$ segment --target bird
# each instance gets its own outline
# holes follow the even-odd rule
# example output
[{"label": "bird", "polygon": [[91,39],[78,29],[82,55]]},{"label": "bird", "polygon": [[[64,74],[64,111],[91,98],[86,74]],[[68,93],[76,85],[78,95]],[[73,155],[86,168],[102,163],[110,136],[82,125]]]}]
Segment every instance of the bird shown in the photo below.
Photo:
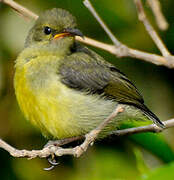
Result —
[{"label": "bird", "polygon": [[14,85],[16,97],[21,110],[26,118],[41,131],[44,136],[51,139],[61,139],[70,138],[75,136],[84,135],[97,127],[102,122],[120,105],[124,105],[124,111],[119,113],[101,132],[99,136],[104,137],[108,136],[111,131],[118,129],[121,123],[127,121],[148,122],[152,122],[160,127],[164,127],[164,125],[155,114],[151,112],[144,103],[143,98],[133,83],[118,69],[94,51],[76,41],[75,36],[84,37],[81,31],[77,28],[76,19],[71,13],[63,9],[57,8],[53,8],[42,13],[31,28],[25,41],[24,48],[18,56],[15,63],[15,68]]}]

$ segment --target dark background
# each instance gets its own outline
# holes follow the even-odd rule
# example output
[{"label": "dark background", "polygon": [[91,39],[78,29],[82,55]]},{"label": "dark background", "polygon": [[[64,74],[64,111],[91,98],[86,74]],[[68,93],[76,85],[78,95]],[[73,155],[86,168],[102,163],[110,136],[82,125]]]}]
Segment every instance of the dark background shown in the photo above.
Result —
[{"label": "dark background", "polygon": [[[72,180],[108,180],[114,180],[153,179],[159,179],[168,175],[168,180],[173,177],[174,167],[173,163],[167,164],[163,162],[148,151],[131,141],[125,136],[120,138],[111,138],[98,142],[85,153],[82,157],[78,158],[66,157],[60,158],[60,165],[52,171],[47,172],[42,169],[49,166],[45,159],[37,159],[32,160],[12,158],[5,150],[0,149],[0,179],[5,180],[49,180],[53,179]],[[13,85],[14,63],[17,56],[22,49],[26,35],[33,22],[26,19],[20,16],[9,7],[0,2],[0,137],[16,147],[20,149],[40,149],[47,141],[30,123],[25,120],[16,102]],[[143,96],[148,107],[162,120],[166,120],[173,117],[174,113],[174,70],[162,66],[158,66],[136,59],[125,58],[119,59],[107,52],[97,49],[91,47],[106,59],[114,64],[134,82]],[[145,30],[143,24],[138,20],[135,7],[133,1],[123,0],[91,0],[97,11],[119,40],[129,46],[144,51],[159,54],[161,54]],[[48,1],[38,0],[33,1],[21,0],[16,2],[18,2],[38,14],[47,9],[55,7],[63,8],[69,10],[78,19],[78,26],[85,35],[103,42],[112,43],[98,23],[84,6],[81,0],[52,0]],[[144,0],[145,9],[151,22],[160,35],[170,51],[174,54],[174,15],[173,11],[174,5],[174,1],[170,0],[161,0],[162,10],[170,25],[168,30],[164,32],[159,31],[156,25],[154,17],[146,2]],[[164,131],[164,136],[172,149],[174,146],[174,129]],[[159,147],[159,152],[164,150]]]}]

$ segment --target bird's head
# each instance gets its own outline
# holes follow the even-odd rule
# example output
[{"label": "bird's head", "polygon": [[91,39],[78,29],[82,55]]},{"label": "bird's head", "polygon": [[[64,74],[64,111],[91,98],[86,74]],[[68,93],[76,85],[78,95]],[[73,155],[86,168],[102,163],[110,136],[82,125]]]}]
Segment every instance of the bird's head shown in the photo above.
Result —
[{"label": "bird's head", "polygon": [[79,31],[81,30],[76,29],[76,20],[68,11],[61,9],[55,8],[53,9],[45,11],[43,14],[42,13],[36,21],[34,25],[29,32],[29,33],[26,39],[25,46],[26,47],[38,42],[43,43],[47,43],[55,41],[58,41],[63,38],[74,40],[74,36],[79,36],[83,37],[83,34]]}]

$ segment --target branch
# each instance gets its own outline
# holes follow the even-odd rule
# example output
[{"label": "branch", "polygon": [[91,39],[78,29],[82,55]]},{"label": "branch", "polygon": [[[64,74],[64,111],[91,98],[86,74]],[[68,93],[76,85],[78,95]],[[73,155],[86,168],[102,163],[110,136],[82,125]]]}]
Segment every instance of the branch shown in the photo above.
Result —
[{"label": "branch", "polygon": [[76,37],[77,40],[83,43],[99,48],[109,52],[119,57],[127,57],[136,58],[140,60],[142,60],[158,65],[163,65],[169,68],[174,68],[174,63],[169,63],[166,59],[165,57],[150,53],[145,52],[138,50],[130,48],[127,46],[123,45],[118,48],[117,48],[113,45],[108,44],[100,42],[90,38],[86,37],[84,38],[86,39],[79,38],[81,37]]},{"label": "branch", "polygon": [[143,7],[142,2],[141,0],[134,0],[135,4],[137,8],[138,16],[140,21],[142,21],[146,29],[146,30],[153,40],[161,52],[164,57],[167,57],[171,55],[170,53],[158,35],[154,29],[149,22],[147,18]]},{"label": "branch", "polygon": [[[72,155],[76,156],[80,155],[78,153],[84,152],[84,149],[80,149],[82,148],[80,146],[73,148],[69,148],[65,149],[58,146],[51,145],[43,148],[44,149],[38,150],[30,150],[32,151],[26,150],[19,150],[11,146],[1,139],[0,140],[0,147],[10,153],[10,155],[14,157],[27,158],[31,159],[37,157],[44,158],[54,154],[58,156],[67,155]],[[114,135],[119,136],[137,134],[135,133],[150,132],[155,132],[157,133],[162,131],[165,129],[160,128],[154,124],[149,125],[145,126],[144,126],[126,129],[121,130],[117,130],[110,133],[110,135]],[[169,119],[171,120],[163,121],[165,128],[166,129],[173,127],[174,127],[174,119]],[[85,138],[81,136],[80,136],[69,142],[67,143],[78,140]],[[94,134],[98,135],[95,130],[94,133]],[[90,137],[90,136],[89,133],[86,137]],[[87,143],[84,140],[85,144]],[[63,144],[65,144],[66,140]],[[58,145],[62,145],[61,143]],[[91,140],[90,138],[88,140],[90,139]]]},{"label": "branch", "polygon": [[120,47],[122,45],[117,39],[106,25],[104,22],[99,16],[95,10],[90,2],[91,1],[85,0],[83,2],[85,6],[86,6],[96,19],[99,23],[110,38],[112,40],[113,44],[115,44],[116,47]]},{"label": "branch", "polygon": [[[115,52],[117,51],[116,55],[120,57],[127,56],[137,58],[151,62],[157,65],[161,65],[161,63],[159,60],[155,61],[154,58],[154,56],[153,54],[149,54],[136,50],[134,50],[119,42],[102,20],[99,16],[96,11],[92,5],[89,0],[84,0],[84,3],[85,5],[93,15],[111,39],[115,46]],[[139,17],[139,18],[144,24],[147,31],[165,58],[165,59],[162,60],[164,65],[168,67],[173,68],[174,66],[174,56],[171,56],[170,52],[169,52],[160,38],[149,22],[145,14],[143,6],[141,0],[134,0],[136,5]],[[151,56],[150,58],[152,58],[151,60],[148,57]],[[151,61],[152,59],[154,60],[152,61]]]},{"label": "branch", "polygon": [[162,13],[161,9],[161,5],[159,1],[160,0],[147,0],[148,3],[150,7],[151,8],[156,20],[158,27],[162,30],[167,30],[169,26],[168,22],[167,21]]},{"label": "branch", "polygon": [[17,3],[12,0],[0,0],[0,2],[1,2],[9,6],[20,14],[24,16],[24,17],[36,19],[38,18],[38,15],[37,15],[31,11]]},{"label": "branch", "polygon": [[113,131],[109,134],[111,135],[115,135],[117,136],[130,135],[140,133],[147,132],[151,132],[158,133],[164,130],[164,129],[168,129],[169,128],[174,127],[174,119],[170,119],[170,120],[163,121],[163,123],[165,127],[166,128],[161,129],[163,128],[161,128],[155,124],[147,125],[148,126],[143,126],[132,128],[119,130]]},{"label": "branch", "polygon": [[[169,68],[174,68],[174,62],[169,60],[168,58],[158,55],[141,51],[134,49],[130,48],[122,43],[116,39],[118,42],[119,47],[101,42],[95,40],[87,37],[85,37],[85,40],[81,39],[82,38],[77,37],[77,40],[89,45],[100,48],[113,54],[119,57],[128,57],[140,59],[157,65],[163,65]],[[25,17],[28,17],[36,19],[38,18],[38,15],[35,14],[26,8],[25,8],[19,4],[11,0],[0,0],[0,2],[1,2],[8,5],[9,6]],[[120,42],[120,46],[119,44]]]}]

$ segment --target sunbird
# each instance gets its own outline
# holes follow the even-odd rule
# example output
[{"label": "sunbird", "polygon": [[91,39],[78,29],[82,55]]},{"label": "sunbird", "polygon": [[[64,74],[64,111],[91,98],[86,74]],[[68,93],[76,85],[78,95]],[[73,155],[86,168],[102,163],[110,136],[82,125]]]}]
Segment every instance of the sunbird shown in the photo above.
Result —
[{"label": "sunbird", "polygon": [[25,42],[24,48],[17,58],[15,68],[14,86],[17,99],[19,105],[26,118],[33,124],[40,129],[43,135],[49,138],[56,139],[63,139],[86,134],[95,128],[111,114],[115,110],[118,105],[124,105],[124,111],[120,113],[104,128],[100,134],[101,137],[105,137],[112,131],[117,129],[122,122],[129,121],[147,121],[151,120],[160,127],[164,127],[163,123],[159,120],[157,116],[148,109],[144,104],[144,100],[133,83],[121,72],[113,65],[106,61],[98,54],[76,41],[75,36],[84,36],[78,28],[77,30],[76,19],[68,11],[57,8],[45,11],[37,20],[29,32]]}]

